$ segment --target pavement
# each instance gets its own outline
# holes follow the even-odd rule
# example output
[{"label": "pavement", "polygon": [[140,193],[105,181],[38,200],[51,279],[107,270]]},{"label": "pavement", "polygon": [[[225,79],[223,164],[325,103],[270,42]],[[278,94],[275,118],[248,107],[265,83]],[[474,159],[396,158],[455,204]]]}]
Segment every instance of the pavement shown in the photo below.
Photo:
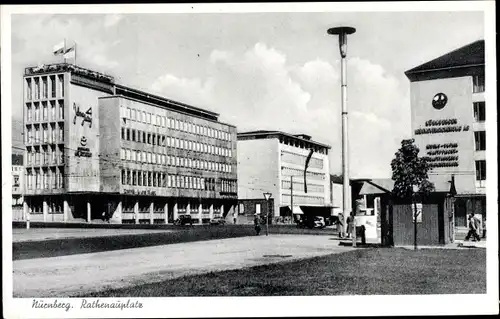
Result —
[{"label": "pavement", "polygon": [[350,251],[356,248],[340,246],[338,239],[332,236],[312,235],[278,235],[256,236],[193,242],[84,254],[44,258],[17,260],[13,262],[13,297],[69,297],[93,292],[167,280],[183,276],[270,264]]},{"label": "pavement", "polygon": [[171,232],[174,230],[162,230],[140,229],[117,229],[95,228],[91,229],[81,228],[32,228],[28,229],[22,228],[13,228],[12,230],[13,234],[12,241],[17,242],[38,241],[43,240],[73,238],[103,237],[107,236],[126,235],[149,233],[167,232]]}]

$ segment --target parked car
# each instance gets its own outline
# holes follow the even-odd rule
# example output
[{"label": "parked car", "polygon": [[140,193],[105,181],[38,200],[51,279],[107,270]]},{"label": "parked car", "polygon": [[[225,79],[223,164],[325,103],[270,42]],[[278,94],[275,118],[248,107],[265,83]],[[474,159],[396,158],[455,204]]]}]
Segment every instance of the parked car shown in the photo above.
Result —
[{"label": "parked car", "polygon": [[174,225],[185,225],[190,224],[188,225],[193,225],[193,220],[191,216],[189,215],[181,215],[174,221]]},{"label": "parked car", "polygon": [[226,221],[220,216],[215,216],[214,218],[210,220],[210,225],[225,225]]}]

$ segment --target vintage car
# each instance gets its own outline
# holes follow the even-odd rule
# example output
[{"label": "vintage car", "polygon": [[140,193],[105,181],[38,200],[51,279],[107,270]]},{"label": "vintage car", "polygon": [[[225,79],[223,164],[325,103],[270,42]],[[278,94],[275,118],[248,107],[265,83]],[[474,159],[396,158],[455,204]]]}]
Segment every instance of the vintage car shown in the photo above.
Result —
[{"label": "vintage car", "polygon": [[220,216],[216,216],[210,220],[210,225],[225,225],[225,220]]},{"label": "vintage car", "polygon": [[193,224],[193,220],[191,216],[189,215],[181,215],[174,221],[174,225],[187,225],[187,224],[191,225]]}]

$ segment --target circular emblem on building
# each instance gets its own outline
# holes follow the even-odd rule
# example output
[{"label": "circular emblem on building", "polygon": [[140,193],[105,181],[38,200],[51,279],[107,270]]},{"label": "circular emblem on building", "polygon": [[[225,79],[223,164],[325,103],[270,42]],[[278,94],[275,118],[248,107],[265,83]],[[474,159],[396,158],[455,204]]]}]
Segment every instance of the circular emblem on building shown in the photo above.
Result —
[{"label": "circular emblem on building", "polygon": [[439,110],[440,109],[444,108],[448,100],[447,96],[443,93],[438,93],[433,97],[432,101],[432,105],[434,108]]},{"label": "circular emblem on building", "polygon": [[81,142],[81,146],[85,147],[87,144],[87,140],[85,136],[84,135],[81,139],[80,144]]}]

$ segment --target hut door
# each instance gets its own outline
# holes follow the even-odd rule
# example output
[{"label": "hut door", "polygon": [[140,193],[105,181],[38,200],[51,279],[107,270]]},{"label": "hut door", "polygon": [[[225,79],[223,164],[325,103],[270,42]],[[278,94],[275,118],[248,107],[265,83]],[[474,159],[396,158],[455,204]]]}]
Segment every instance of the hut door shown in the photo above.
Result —
[{"label": "hut door", "polygon": [[444,240],[445,234],[445,226],[444,217],[446,209],[446,203],[442,203],[444,204],[439,204],[438,213],[438,230],[439,244],[445,244],[445,238]]}]

